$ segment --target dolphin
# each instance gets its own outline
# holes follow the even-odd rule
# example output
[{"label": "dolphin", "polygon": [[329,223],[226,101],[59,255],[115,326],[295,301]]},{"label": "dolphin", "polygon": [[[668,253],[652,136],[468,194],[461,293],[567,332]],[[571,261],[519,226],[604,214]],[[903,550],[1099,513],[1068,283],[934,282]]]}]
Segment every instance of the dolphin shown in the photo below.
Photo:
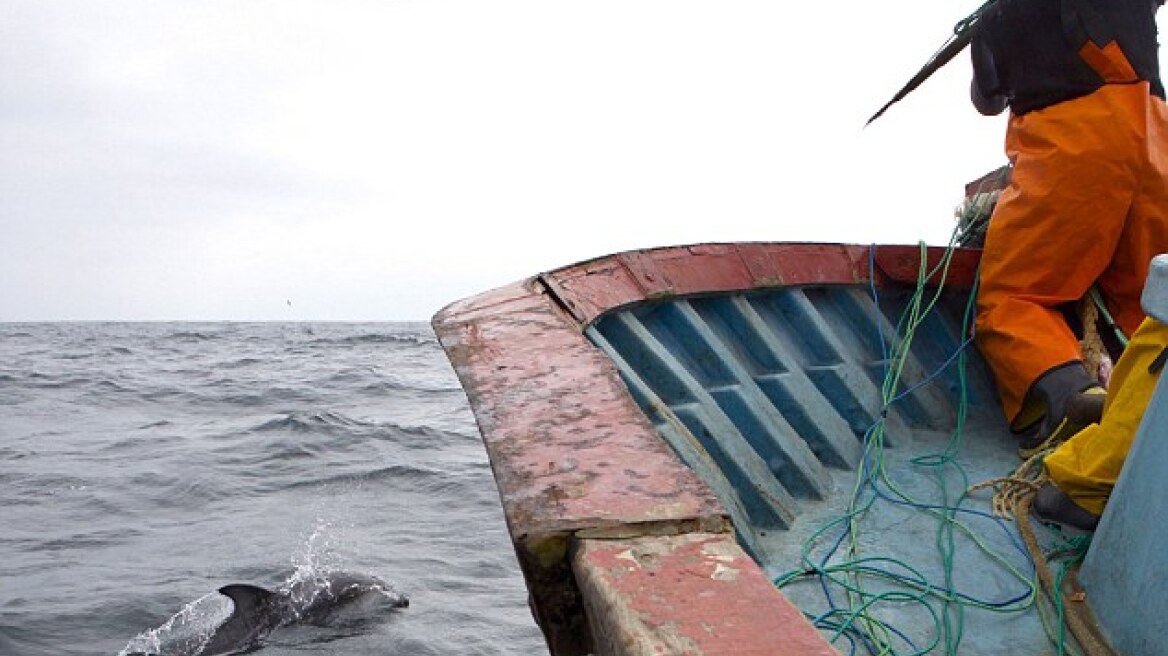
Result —
[{"label": "dolphin", "polygon": [[132,640],[118,656],[209,656],[238,653],[258,648],[269,634],[280,627],[298,624],[329,626],[349,612],[382,608],[397,609],[409,607],[408,597],[377,577],[347,572],[331,572],[304,578],[295,576],[275,590],[248,584],[234,584],[221,587],[216,592],[230,600],[230,614],[197,625],[193,630],[176,629],[176,619],[185,619],[183,615],[194,615],[196,606],[202,604],[205,608],[197,613],[204,616],[213,614],[214,594],[194,602],[161,627]]},{"label": "dolphin", "polygon": [[409,604],[408,597],[398,592],[386,582],[376,577],[357,573],[333,572],[324,576],[304,579],[294,579],[280,589],[278,595],[283,603],[282,611],[288,623],[298,623],[322,626],[328,626],[348,612],[369,606],[385,604],[392,609],[406,608]]}]

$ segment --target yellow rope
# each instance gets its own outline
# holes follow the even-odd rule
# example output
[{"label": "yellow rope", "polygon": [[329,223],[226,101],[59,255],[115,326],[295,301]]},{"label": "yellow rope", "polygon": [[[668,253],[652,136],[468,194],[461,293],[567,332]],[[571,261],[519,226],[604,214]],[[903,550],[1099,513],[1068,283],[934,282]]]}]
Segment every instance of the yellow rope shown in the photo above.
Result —
[{"label": "yellow rope", "polygon": [[1098,376],[1102,362],[1107,353],[1098,330],[1099,311],[1097,305],[1088,296],[1081,304],[1080,314],[1083,326],[1084,336],[1080,343],[1080,347],[1083,354],[1083,360],[1088,372],[1094,376]]},{"label": "yellow rope", "polygon": [[1044,458],[1058,446],[1053,435],[1039,447],[1037,451],[1023,462],[1007,476],[986,481],[973,485],[967,491],[971,493],[983,489],[992,487],[995,491],[992,502],[992,508],[995,516],[1010,518],[1019,500],[1034,493],[1045,482],[1046,478],[1043,462]]}]

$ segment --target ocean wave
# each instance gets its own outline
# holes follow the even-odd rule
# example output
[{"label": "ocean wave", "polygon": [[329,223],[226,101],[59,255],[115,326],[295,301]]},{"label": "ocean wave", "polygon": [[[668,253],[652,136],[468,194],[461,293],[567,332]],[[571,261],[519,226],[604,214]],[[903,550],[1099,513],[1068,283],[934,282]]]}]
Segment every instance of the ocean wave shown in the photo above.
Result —
[{"label": "ocean wave", "polygon": [[87,376],[79,376],[57,375],[49,374],[34,370],[27,373],[24,382],[30,387],[41,389],[69,389],[81,387],[92,384],[93,379]]},{"label": "ocean wave", "polygon": [[35,541],[30,547],[40,552],[56,552],[83,549],[102,548],[125,543],[141,535],[141,531],[133,529],[120,529],[116,530],[101,530],[71,534],[67,536]]},{"label": "ocean wave", "polygon": [[[174,476],[148,472],[138,474],[129,478],[127,487],[148,495],[155,507],[167,509],[192,509],[204,507],[208,503],[231,497],[241,491],[238,485],[218,475],[212,476],[197,475],[193,473]],[[191,471],[198,471],[199,467],[191,467]]]},{"label": "ocean wave", "polygon": [[236,369],[250,367],[265,363],[265,360],[253,357],[243,357],[238,359],[217,364],[217,368],[228,369]]},{"label": "ocean wave", "polygon": [[372,376],[377,376],[376,372],[370,367],[356,367],[337,371],[330,374],[320,382],[329,388],[352,387],[360,384]]},{"label": "ocean wave", "polygon": [[365,385],[360,388],[361,393],[391,395],[398,392],[410,392],[428,394],[455,393],[462,394],[462,388],[456,385],[424,385],[415,380],[411,380],[393,376],[383,378]]},{"label": "ocean wave", "polygon": [[211,333],[205,333],[200,331],[186,330],[180,330],[166,335],[164,339],[177,342],[203,342],[217,339],[218,335]]},{"label": "ocean wave", "polygon": [[360,485],[390,481],[396,484],[408,484],[413,488],[422,487],[428,490],[444,487],[442,483],[447,477],[447,472],[422,465],[398,463],[391,465],[360,472],[339,474],[309,479],[301,479],[285,485],[281,489],[290,489],[341,486]]},{"label": "ocean wave", "polygon": [[171,386],[159,386],[152,389],[141,392],[140,397],[145,400],[156,403],[174,402],[178,399],[192,396],[185,390]]},{"label": "ocean wave", "polygon": [[301,432],[343,432],[374,427],[374,424],[353,419],[334,411],[326,410],[312,413],[290,413],[264,422],[252,428],[247,432],[260,433],[278,431]]},{"label": "ocean wave", "polygon": [[172,426],[172,422],[165,420],[156,421],[141,425],[136,428],[139,430],[146,430],[165,427]]},{"label": "ocean wave", "polygon": [[87,516],[119,516],[124,510],[110,496],[107,489],[97,484],[95,480],[59,475],[31,475],[22,477],[6,486],[6,494],[0,501],[0,506],[27,507],[42,507],[47,503],[51,503],[57,511],[64,511]]},{"label": "ocean wave", "polygon": [[[33,454],[28,451],[19,450],[9,447],[0,447],[0,460],[6,460],[10,461],[23,459],[28,457]],[[4,482],[10,475],[0,472],[0,482]]]},{"label": "ocean wave", "polygon": [[[112,440],[102,446],[99,451],[105,459],[124,457],[122,456],[133,453],[140,462],[143,453],[151,454],[151,458],[162,457],[170,453],[170,448],[183,443],[183,438],[173,435],[150,432],[146,434],[128,434]],[[172,426],[171,422],[163,420],[136,427],[140,431],[151,431],[157,428]]]},{"label": "ocean wave", "polygon": [[130,398],[135,399],[139,397],[138,391],[120,382],[109,379],[92,380],[88,386],[77,398],[80,402],[95,405],[104,406],[115,400]]},{"label": "ocean wave", "polygon": [[409,442],[404,443],[407,447],[416,444],[425,448],[432,448],[437,445],[443,445],[453,440],[462,441],[467,437],[465,434],[428,425],[405,425],[387,422],[378,425],[379,433],[395,438],[410,438]]},{"label": "ocean wave", "polygon": [[414,346],[431,346],[437,344],[437,338],[431,335],[408,333],[401,334],[395,333],[362,333],[364,334],[349,335],[341,337],[320,338],[313,340],[312,344],[324,346],[370,344],[384,344]]},{"label": "ocean wave", "polygon": [[97,392],[117,393],[121,394],[135,392],[132,388],[126,386],[116,381],[109,379],[100,379],[93,385]]},{"label": "ocean wave", "polygon": [[12,479],[6,482],[9,486],[9,495],[2,500],[9,501],[19,499],[23,497],[31,498],[36,497],[52,497],[67,493],[85,491],[92,482],[91,480],[65,474],[47,473],[32,473],[30,474],[14,474]]},{"label": "ocean wave", "polygon": [[[355,419],[333,410],[313,412],[295,412],[278,416],[222,437],[229,438],[239,435],[266,436],[301,436],[295,440],[278,439],[262,442],[244,443],[244,450],[263,450],[265,460],[275,460],[315,455],[326,451],[342,453],[369,446],[371,440],[390,443],[409,450],[431,450],[477,438],[477,433],[447,429],[431,424],[404,424],[391,421],[378,421]],[[305,442],[306,437],[316,438]]]}]

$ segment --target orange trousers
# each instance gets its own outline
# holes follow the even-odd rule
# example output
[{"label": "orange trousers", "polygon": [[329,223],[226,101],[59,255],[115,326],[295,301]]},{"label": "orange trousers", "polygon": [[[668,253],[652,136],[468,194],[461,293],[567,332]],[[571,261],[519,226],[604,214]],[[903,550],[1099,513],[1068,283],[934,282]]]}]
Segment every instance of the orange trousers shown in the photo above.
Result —
[{"label": "orange trousers", "polygon": [[1108,308],[1126,334],[1132,334],[1144,318],[1139,299],[1151,257],[1168,251],[1168,112],[1163,101],[1151,95],[1148,83],[1110,84],[1089,95],[1009,119],[1005,150],[1014,167],[1011,185],[1003,192],[989,226],[982,258],[977,306],[976,341],[996,377],[1002,405],[1008,419],[1015,422],[1031,384],[1049,369],[1082,358],[1078,341],[1063,317],[1058,306],[1081,299],[1096,282]]}]

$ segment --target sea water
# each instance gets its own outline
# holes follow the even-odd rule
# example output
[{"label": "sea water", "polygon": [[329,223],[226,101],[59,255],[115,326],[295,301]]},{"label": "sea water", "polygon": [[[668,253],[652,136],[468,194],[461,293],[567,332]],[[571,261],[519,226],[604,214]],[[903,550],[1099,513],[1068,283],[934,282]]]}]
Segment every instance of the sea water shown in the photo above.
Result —
[{"label": "sea water", "polygon": [[340,627],[297,627],[274,631],[258,653],[273,656],[295,654],[527,655],[548,653],[526,607],[526,591],[512,550],[485,454],[463,393],[429,326],[424,323],[0,323],[0,655],[13,656],[115,654],[173,622],[178,613],[228,583],[249,583],[274,588],[307,571],[346,570],[380,577],[410,598],[410,606]]}]

